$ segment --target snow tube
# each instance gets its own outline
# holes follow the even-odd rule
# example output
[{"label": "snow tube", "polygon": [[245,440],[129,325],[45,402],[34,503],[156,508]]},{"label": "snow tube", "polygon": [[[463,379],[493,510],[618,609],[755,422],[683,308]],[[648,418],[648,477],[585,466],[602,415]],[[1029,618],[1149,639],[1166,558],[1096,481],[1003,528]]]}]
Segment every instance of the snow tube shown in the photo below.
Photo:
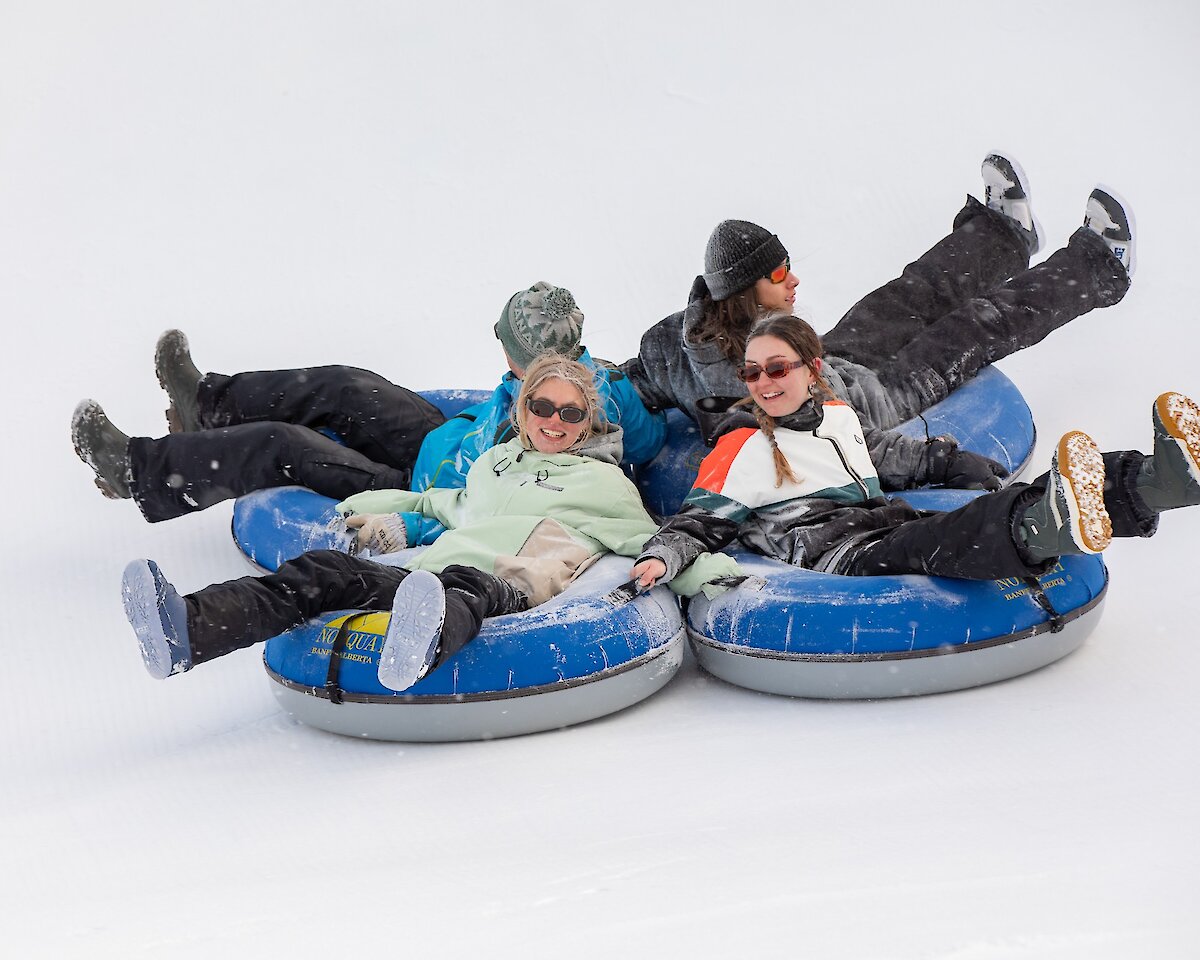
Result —
[{"label": "snow tube", "polygon": [[692,648],[700,664],[712,674],[734,684],[768,693],[827,699],[874,699],[946,692],[1012,678],[1054,662],[1077,649],[1098,622],[1107,588],[1107,571],[1099,555],[1065,557],[1038,581],[1043,600],[1021,579],[977,581],[919,576],[842,577],[805,570],[755,555],[737,555],[746,570],[765,581],[745,584],[711,601],[699,596],[689,604],[687,626]]},{"label": "snow tube", "polygon": [[[997,460],[1008,468],[1013,478],[1024,470],[1032,456],[1036,434],[1029,407],[1013,383],[996,368],[989,365],[979,375],[919,417],[901,424],[896,430],[910,436],[953,435],[963,447]],[[674,409],[668,413],[668,435],[666,444],[655,459],[638,469],[637,481],[649,509],[661,516],[673,515],[690,489],[703,458],[709,451],[693,422]],[[920,509],[949,509],[966,501],[972,494],[962,491],[912,491],[903,496]]]},{"label": "snow tube", "polygon": [[[645,699],[669,682],[682,662],[685,630],[676,597],[662,586],[622,603],[605,598],[609,591],[628,580],[629,559],[607,555],[590,567],[560,596],[527,612],[487,620],[481,633],[450,660],[404,693],[391,692],[377,681],[377,662],[389,616],[386,612],[341,611],[310,621],[268,641],[263,656],[277,701],[290,715],[310,726],[345,735],[383,740],[429,742],[492,739],[560,728],[609,714]],[[405,554],[396,554],[392,562],[403,565]]]}]

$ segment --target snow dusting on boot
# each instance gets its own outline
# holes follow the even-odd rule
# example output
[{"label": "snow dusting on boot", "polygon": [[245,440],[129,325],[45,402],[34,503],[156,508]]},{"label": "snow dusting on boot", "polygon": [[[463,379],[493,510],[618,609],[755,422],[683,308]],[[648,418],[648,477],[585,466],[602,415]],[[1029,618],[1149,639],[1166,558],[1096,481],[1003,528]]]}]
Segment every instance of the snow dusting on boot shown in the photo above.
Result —
[{"label": "snow dusting on boot", "polygon": [[85,399],[78,404],[72,415],[71,428],[72,443],[77,454],[95,473],[94,482],[103,495],[111,499],[130,499],[130,469],[127,450],[129,438],[111,423],[100,404],[93,399]]},{"label": "snow dusting on boot", "polygon": [[175,589],[166,579],[154,561],[141,559],[131,562],[125,569],[122,580],[122,598],[126,616],[134,630],[147,671],[156,679],[164,679],[173,674],[187,671],[193,665],[188,633],[186,605]]},{"label": "snow dusting on boot", "polygon": [[1032,238],[1030,255],[1037,253],[1041,246],[1041,228],[1032,211],[1028,177],[1016,160],[1000,151],[993,151],[984,158],[981,169],[984,186],[985,206],[1005,215],[1016,221]]},{"label": "snow dusting on boot", "polygon": [[381,684],[394,691],[407,690],[425,675],[435,659],[445,618],[445,592],[441,582],[433,573],[418,570],[408,574],[397,589],[378,665],[378,677]]},{"label": "snow dusting on boot", "polygon": [[171,433],[193,432],[200,429],[197,389],[203,376],[191,358],[189,345],[186,335],[178,329],[164,331],[156,344],[155,357],[156,376],[161,387],[168,395],[170,403],[165,413]]},{"label": "snow dusting on boot", "polygon": [[1112,526],[1104,501],[1105,466],[1102,454],[1093,439],[1082,431],[1072,431],[1062,437],[1057,448],[1054,468],[1062,479],[1059,489],[1066,506],[1064,520],[1068,523],[1072,540],[1084,553],[1099,553],[1108,547],[1112,538]]}]

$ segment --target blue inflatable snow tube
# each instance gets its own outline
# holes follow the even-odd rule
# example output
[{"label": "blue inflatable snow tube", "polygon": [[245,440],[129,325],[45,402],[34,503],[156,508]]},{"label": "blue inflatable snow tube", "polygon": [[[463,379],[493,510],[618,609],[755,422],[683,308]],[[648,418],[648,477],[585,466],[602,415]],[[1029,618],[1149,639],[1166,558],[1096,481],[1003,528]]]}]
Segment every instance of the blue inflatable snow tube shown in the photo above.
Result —
[{"label": "blue inflatable snow tube", "polygon": [[977,686],[1021,675],[1065,657],[1081,645],[1100,617],[1107,588],[1107,570],[1098,556],[1069,556],[1037,581],[1038,591],[1019,578],[979,581],[918,576],[843,577],[805,570],[753,555],[738,554],[739,563],[762,581],[749,582],[710,601],[701,596],[690,603],[687,616],[689,639],[698,661],[707,671],[731,683],[768,693],[827,699],[873,699],[944,692]]},{"label": "blue inflatable snow tube", "polygon": [[[629,558],[606,556],[591,566],[563,594],[527,612],[488,619],[479,635],[442,666],[401,694],[382,687],[377,678],[378,658],[389,616],[387,612],[340,611],[311,621],[267,641],[264,658],[277,700],[288,713],[306,724],[344,735],[398,741],[440,741],[490,739],[555,729],[610,714],[645,699],[669,682],[682,662],[685,632],[678,602],[666,587],[659,587],[623,603],[608,599],[607,594],[628,579]],[[403,566],[406,554],[398,554],[388,560]]]},{"label": "blue inflatable snow tube", "polygon": [[[480,634],[449,661],[402,694],[383,687],[377,679],[378,656],[389,615],[385,612],[343,611],[310,621],[266,642],[264,660],[276,698],[288,713],[310,726],[352,736],[401,741],[442,741],[498,738],[558,728],[604,716],[643,700],[669,682],[682,662],[686,634],[677,597],[663,586],[623,603],[608,599],[609,593],[629,579],[630,559],[607,555],[591,566],[561,595],[531,611],[487,620]],[[348,550],[350,541],[332,500],[297,486],[262,491],[237,500],[232,527],[237,545],[257,567],[273,570],[287,560],[313,549]],[[424,394],[449,416],[490,396],[489,392],[457,390]],[[380,559],[401,566],[416,551],[406,551]]]}]

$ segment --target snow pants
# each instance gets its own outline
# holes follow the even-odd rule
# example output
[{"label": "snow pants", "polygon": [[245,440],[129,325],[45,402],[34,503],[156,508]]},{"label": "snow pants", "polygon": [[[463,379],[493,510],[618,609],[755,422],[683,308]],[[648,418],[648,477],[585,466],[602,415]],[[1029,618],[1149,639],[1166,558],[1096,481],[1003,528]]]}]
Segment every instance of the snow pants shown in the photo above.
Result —
[{"label": "snow pants", "polygon": [[[970,579],[1040,576],[1052,567],[1054,560],[1039,562],[1030,558],[1021,547],[1017,531],[1027,508],[1045,494],[1048,474],[1029,484],[1015,483],[996,493],[982,495],[960,508],[949,512],[924,513],[852,548],[839,560],[834,572],[847,575],[919,574]],[[1104,453],[1106,472],[1105,503],[1116,537],[1150,537],[1157,530],[1158,516],[1137,493],[1136,482],[1143,455],[1138,450]]]},{"label": "snow pants", "polygon": [[955,218],[951,233],[907,267],[900,276],[864,297],[823,338],[825,352],[874,370],[895,403],[900,421],[915,416],[973,378],[983,367],[1038,342],[1063,325],[1088,311],[1120,302],[1131,284],[1125,270],[1099,235],[1081,226],[1064,246],[1035,267],[1029,268],[1028,235],[1012,220],[970,198]]},{"label": "snow pants", "polygon": [[[424,436],[446,420],[440,411],[421,396],[367,371],[342,365],[291,370],[250,372],[230,376],[208,373],[197,388],[201,431],[169,435],[159,439],[133,438],[129,445],[132,496],[151,523],[172,518],[260,489],[297,483],[339,500],[367,489],[408,488],[412,467]],[[336,442],[320,431],[335,433],[344,443]]]},{"label": "snow pants", "polygon": [[[410,571],[331,551],[313,551],[281,565],[275,573],[260,577],[249,577],[210,586],[184,597],[193,664],[204,662],[268,639],[323,613],[347,609],[390,610],[397,589]],[[469,566],[450,565],[437,575],[447,590],[447,625],[453,629],[444,629],[438,663],[449,658],[478,633],[484,618],[518,612],[524,608],[524,597],[501,579]]]}]

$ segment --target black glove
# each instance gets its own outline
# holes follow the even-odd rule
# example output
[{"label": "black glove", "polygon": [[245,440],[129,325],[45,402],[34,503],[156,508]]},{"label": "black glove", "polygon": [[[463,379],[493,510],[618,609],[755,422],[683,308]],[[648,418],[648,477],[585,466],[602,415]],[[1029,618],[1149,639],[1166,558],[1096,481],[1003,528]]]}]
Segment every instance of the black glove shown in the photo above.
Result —
[{"label": "black glove", "polygon": [[1009,472],[1002,464],[985,456],[959,448],[954,441],[938,438],[929,442],[927,450],[927,475],[929,483],[942,485],[952,488],[994,491],[1001,489],[1001,478],[1007,477]]}]

